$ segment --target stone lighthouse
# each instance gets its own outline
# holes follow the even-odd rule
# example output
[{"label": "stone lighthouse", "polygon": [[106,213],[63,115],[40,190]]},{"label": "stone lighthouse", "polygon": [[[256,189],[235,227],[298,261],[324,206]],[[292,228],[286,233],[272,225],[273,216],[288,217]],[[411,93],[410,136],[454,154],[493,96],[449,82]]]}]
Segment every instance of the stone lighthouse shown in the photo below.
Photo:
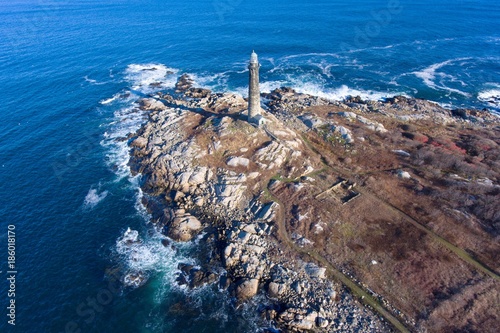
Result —
[{"label": "stone lighthouse", "polygon": [[260,63],[259,65],[257,54],[253,51],[250,58],[249,69],[249,84],[248,107],[248,121],[252,123],[259,124],[262,118],[261,113],[260,100],[259,77],[259,71]]}]

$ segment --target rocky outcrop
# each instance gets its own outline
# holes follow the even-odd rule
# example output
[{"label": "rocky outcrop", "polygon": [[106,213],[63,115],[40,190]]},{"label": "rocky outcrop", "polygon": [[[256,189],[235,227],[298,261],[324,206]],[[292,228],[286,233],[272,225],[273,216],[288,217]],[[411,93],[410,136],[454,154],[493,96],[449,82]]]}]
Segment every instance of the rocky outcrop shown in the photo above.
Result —
[{"label": "rocky outcrop", "polygon": [[196,99],[201,99],[209,97],[211,95],[211,91],[208,89],[193,87],[194,82],[192,78],[187,74],[182,74],[178,79],[175,86],[175,93],[183,93],[186,97]]},{"label": "rocky outcrop", "polygon": [[207,271],[189,264],[185,264],[181,263],[179,266],[180,273],[177,279],[178,285],[187,285],[193,289],[202,287],[208,284],[212,284],[218,280],[218,276],[215,272]]},{"label": "rocky outcrop", "polygon": [[154,98],[143,98],[138,101],[139,107],[141,110],[148,111],[156,111],[165,110],[166,106],[160,101]]},{"label": "rocky outcrop", "polygon": [[[358,97],[352,97],[344,101],[332,101],[282,88],[265,95],[267,100],[266,125],[256,128],[245,121],[246,100],[235,94],[213,93],[206,89],[193,87],[193,80],[185,74],[178,79],[175,93],[162,93],[137,101],[137,109],[147,111],[148,120],[136,134],[130,136],[131,166],[133,172],[142,174],[142,187],[146,195],[144,202],[152,213],[153,221],[162,232],[176,242],[189,242],[196,238],[209,244],[209,263],[200,267],[188,264],[179,265],[178,283],[195,289],[219,281],[219,286],[229,292],[239,304],[259,295],[265,296],[269,302],[262,305],[263,315],[281,329],[294,332],[348,330],[358,332],[387,329],[368,310],[359,308],[341,286],[328,279],[326,268],[299,260],[297,256],[284,253],[274,234],[281,207],[272,201],[269,191],[288,183],[291,195],[308,191],[312,179],[307,176],[325,167],[324,161],[307,145],[303,136],[313,132],[327,144],[341,145],[347,154],[340,159],[348,165],[357,152],[347,149],[374,136],[385,138],[391,134],[391,127],[382,125],[382,117],[410,123],[416,119],[428,118],[439,123],[474,121],[470,112],[451,112],[429,102],[401,97],[380,101],[365,101]],[[310,230],[294,234],[294,242],[307,249],[314,246],[317,235],[324,234],[330,226],[318,219]],[[429,138],[408,125],[397,138],[416,140],[415,144],[428,142]],[[410,183],[412,176],[399,165],[394,174]],[[136,272],[128,278],[131,283],[142,283],[140,275]],[[387,153],[409,159],[398,149]]]},{"label": "rocky outcrop", "polygon": [[230,157],[227,162],[227,165],[233,167],[241,166],[246,167],[248,167],[249,163],[249,159],[241,157]]},{"label": "rocky outcrop", "polygon": [[[302,143],[293,131],[272,125],[265,130],[272,132],[273,140],[260,144],[258,138],[255,142],[256,148],[237,149],[238,153],[223,159],[218,167],[203,164],[203,160],[228,146],[226,140],[234,135],[232,127],[238,125],[232,118],[225,116],[209,118],[217,137],[206,147],[200,146],[193,136],[186,129],[186,125],[200,117],[196,112],[172,108],[157,110],[152,108],[148,121],[130,142],[132,158],[130,163],[134,170],[143,174],[145,191],[164,198],[173,209],[156,206],[152,202],[148,204],[159,227],[164,228],[166,235],[178,242],[189,242],[202,231],[215,226],[216,248],[220,247],[220,263],[225,273],[219,276],[213,269],[185,264],[179,266],[178,284],[193,288],[199,288],[217,281],[234,296],[238,303],[244,302],[260,293],[264,293],[270,299],[270,305],[266,305],[265,315],[271,318],[281,327],[291,331],[304,331],[314,329],[328,329],[335,324],[338,287],[325,278],[325,269],[311,264],[293,264],[271,254],[278,250],[272,235],[275,223],[277,204],[260,202],[257,197],[249,201],[249,182],[258,183],[262,172],[275,172],[291,161],[304,160],[289,170],[299,176],[314,169],[310,160],[301,153]],[[354,307],[346,301],[345,309]],[[249,149],[255,149],[251,155],[246,154]],[[258,135],[267,136],[264,130]],[[153,105],[144,102],[140,105]]]},{"label": "rocky outcrop", "polygon": [[213,94],[207,97],[206,100],[202,101],[200,106],[215,112],[220,113],[231,113],[246,110],[247,106],[247,102],[240,96],[235,94],[230,93],[226,93],[220,94]]},{"label": "rocky outcrop", "polygon": [[196,233],[202,228],[201,222],[195,217],[187,213],[186,214],[184,210],[180,209],[176,211],[176,216],[172,221],[168,230],[168,236],[176,240],[185,242],[191,240]]},{"label": "rocky outcrop", "polygon": [[236,296],[240,302],[248,299],[251,298],[257,294],[259,285],[259,280],[254,278],[255,279],[247,279],[245,278],[240,280],[236,288]]},{"label": "rocky outcrop", "polygon": [[[139,101],[141,108],[151,111],[148,121],[130,142],[132,158],[130,163],[134,170],[144,175],[144,190],[148,193],[163,196],[175,209],[148,206],[156,211],[153,215],[158,216],[157,221],[163,221],[166,235],[176,241],[184,242],[192,240],[199,232],[210,226],[209,220],[201,220],[195,215],[214,216],[222,223],[215,231],[221,247],[221,263],[226,273],[223,278],[228,281],[225,285],[240,303],[267,289],[269,297],[279,304],[288,304],[286,310],[278,312],[276,320],[296,331],[317,327],[328,327],[327,313],[320,313],[311,309],[317,307],[312,292],[324,291],[303,281],[316,280],[324,282],[324,269],[305,265],[300,276],[271,275],[271,271],[285,270],[288,275],[292,272],[276,262],[269,254],[276,251],[276,245],[270,236],[274,228],[277,205],[273,203],[263,204],[256,198],[249,201],[248,182],[256,182],[261,174],[257,171],[248,172],[249,168],[266,172],[280,170],[290,158],[306,158],[296,149],[302,147],[302,143],[293,131],[273,125],[266,129],[275,139],[259,147],[259,139],[255,140],[256,147],[253,155],[247,155],[248,148],[235,151],[240,153],[225,158],[223,165],[216,167],[201,163],[204,156],[212,155],[226,145],[225,138],[234,135],[231,127],[238,125],[232,118],[225,116],[214,118],[210,121],[220,139],[205,148],[199,145],[193,136],[187,131],[185,126],[199,117],[197,112],[165,107],[160,101],[149,99]],[[218,280],[216,273],[189,265],[181,265],[178,282],[193,289]],[[230,95],[222,95],[218,97],[209,97],[207,107],[228,113],[224,103],[231,106],[244,105],[244,101]],[[290,172],[300,175],[311,169],[311,161],[306,161]],[[293,319],[291,323],[284,319],[293,313]],[[263,129],[260,136],[268,136]]]},{"label": "rocky outcrop", "polygon": [[189,88],[185,93],[186,96],[190,98],[198,99],[202,99],[206,98],[210,96],[211,92],[209,89],[197,88]]},{"label": "rocky outcrop", "polygon": [[177,93],[184,92],[188,91],[193,85],[193,81],[191,77],[187,74],[182,74],[178,79],[175,85],[175,88]]}]

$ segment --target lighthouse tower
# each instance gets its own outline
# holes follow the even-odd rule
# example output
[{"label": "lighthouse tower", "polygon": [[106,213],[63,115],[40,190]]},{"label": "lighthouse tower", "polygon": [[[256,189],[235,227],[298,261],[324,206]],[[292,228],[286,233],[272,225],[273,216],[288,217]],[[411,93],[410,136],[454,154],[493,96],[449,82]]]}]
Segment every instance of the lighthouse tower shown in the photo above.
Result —
[{"label": "lighthouse tower", "polygon": [[259,76],[259,71],[260,63],[259,65],[257,54],[253,51],[250,58],[249,69],[249,84],[248,107],[248,121],[252,123],[259,124],[261,116],[260,115],[261,111],[260,104]]}]

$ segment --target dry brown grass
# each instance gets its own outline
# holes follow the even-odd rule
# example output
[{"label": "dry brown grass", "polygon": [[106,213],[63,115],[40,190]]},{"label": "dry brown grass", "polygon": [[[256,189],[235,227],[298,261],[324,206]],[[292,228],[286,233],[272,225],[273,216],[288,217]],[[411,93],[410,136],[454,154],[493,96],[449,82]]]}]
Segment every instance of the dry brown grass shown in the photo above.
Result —
[{"label": "dry brown grass", "polygon": [[[498,135],[488,130],[480,130],[464,126],[442,126],[427,120],[418,122],[411,126],[403,126],[396,120],[377,115],[369,118],[383,123],[390,131],[386,134],[375,133],[344,119],[334,118],[338,123],[351,129],[356,137],[365,137],[365,142],[358,140],[348,147],[334,146],[312,130],[303,136],[313,151],[321,154],[330,171],[315,175],[316,181],[297,193],[290,184],[282,184],[274,194],[291,210],[286,212],[288,229],[313,241],[315,249],[337,266],[345,268],[373,290],[417,322],[419,329],[427,328],[430,332],[463,331],[491,331],[499,323],[494,311],[488,306],[498,301],[499,287],[498,282],[487,276],[409,222],[397,209],[409,215],[443,238],[472,254],[474,258],[493,269],[499,270],[500,245],[496,240],[500,216],[499,191],[473,183],[477,178],[486,177],[498,182],[499,164]],[[338,193],[333,192],[318,199],[314,198],[337,181],[338,176],[350,178],[376,196],[364,195],[347,205],[341,205]],[[317,107],[307,110],[323,117],[340,110],[325,107]],[[395,169],[404,169],[412,175],[412,180],[398,179],[395,174]],[[485,290],[487,285],[494,289],[490,296],[486,293],[474,294],[470,290]],[[413,157],[401,157],[391,152],[400,149],[409,152]],[[317,222],[323,222],[323,232],[315,233]],[[452,172],[466,179],[460,181],[449,177]],[[453,306],[450,300],[460,300],[460,306]],[[306,214],[307,218],[300,220],[296,216]],[[389,206],[381,205],[381,201],[388,202]]]}]

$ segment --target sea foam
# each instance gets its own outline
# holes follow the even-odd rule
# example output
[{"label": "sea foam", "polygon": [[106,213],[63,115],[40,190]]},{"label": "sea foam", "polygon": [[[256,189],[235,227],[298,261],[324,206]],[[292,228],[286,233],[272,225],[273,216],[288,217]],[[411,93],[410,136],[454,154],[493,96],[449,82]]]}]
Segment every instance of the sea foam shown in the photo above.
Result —
[{"label": "sea foam", "polygon": [[492,107],[499,108],[500,106],[500,85],[495,84],[496,88],[493,88],[482,91],[479,93],[477,98],[482,102],[486,103],[490,106]]},{"label": "sea foam", "polygon": [[84,76],[85,81],[93,85],[104,85],[108,83],[110,82],[98,82],[97,80],[89,78],[88,76]]},{"label": "sea foam", "polygon": [[454,93],[459,94],[465,97],[470,97],[470,94],[462,91],[458,89],[449,87],[445,83],[446,79],[449,82],[455,82],[459,81],[457,78],[449,74],[442,72],[438,72],[438,70],[450,65],[457,63],[461,63],[460,66],[464,66],[463,62],[471,60],[473,58],[459,58],[455,59],[451,59],[443,62],[433,64],[419,71],[412,72],[415,76],[421,79],[426,86],[432,89],[437,90],[442,90],[447,91],[450,93]]},{"label": "sea foam", "polygon": [[[181,262],[188,263],[192,263],[192,259],[186,258],[177,254],[172,247],[163,245],[162,240],[166,238],[159,233],[154,233],[145,237],[140,236],[139,231],[128,228],[116,242],[115,250],[120,259],[121,263],[124,267],[124,279],[128,287],[136,288],[144,284],[153,273],[159,273],[163,283],[168,284],[169,289],[177,287],[175,280],[178,272],[178,264]],[[133,280],[129,277],[136,277],[140,275],[140,279]],[[163,295],[166,290],[162,290],[159,295]],[[128,284],[127,277],[129,278]]]},{"label": "sea foam", "polygon": [[93,208],[100,202],[105,199],[108,194],[108,191],[104,191],[100,193],[99,193],[97,189],[93,189],[91,188],[85,197],[84,202],[84,206],[87,208]]},{"label": "sea foam", "polygon": [[[351,96],[359,96],[363,99],[368,100],[380,100],[397,95],[407,95],[406,93],[397,91],[387,92],[364,90],[353,88],[346,85],[342,85],[336,88],[329,88],[320,83],[316,83],[311,81],[307,82],[300,79],[294,79],[292,82],[284,80],[280,81],[268,81],[261,84],[261,92],[268,93],[274,90],[274,89],[286,86],[293,88],[297,92],[319,97],[334,101],[339,101]],[[233,92],[242,95],[244,98],[248,96],[248,87],[239,87],[232,90]]]},{"label": "sea foam", "polygon": [[100,102],[101,105],[106,105],[111,103],[115,101],[119,98],[120,94],[115,94],[113,97],[102,100]]},{"label": "sea foam", "polygon": [[126,72],[125,79],[132,83],[132,89],[137,90],[143,93],[147,93],[167,88],[173,88],[177,80],[178,69],[168,67],[162,64],[132,64],[127,67]]},{"label": "sea foam", "polygon": [[[135,192],[135,206],[137,213],[145,222],[145,226],[150,223],[151,217],[142,203],[143,194],[140,185],[140,175],[133,177],[129,165],[129,147],[126,139],[129,134],[137,131],[146,119],[147,114],[138,109],[137,100],[146,94],[150,94],[165,89],[174,88],[177,77],[175,73],[179,71],[160,64],[132,64],[126,68],[124,76],[130,87],[125,93],[118,93],[113,96],[100,102],[105,108],[110,108],[114,111],[100,145],[107,149],[106,161],[117,176],[116,183],[126,179],[129,187]],[[117,239],[113,250],[123,268],[123,281],[127,287],[137,288],[152,278],[161,280],[161,287],[156,290],[156,297],[159,303],[170,289],[178,287],[175,280],[180,262],[190,263],[194,261],[179,254],[171,247],[163,245],[164,235],[154,228],[146,227],[149,231],[142,235],[139,231],[128,228]]]}]

